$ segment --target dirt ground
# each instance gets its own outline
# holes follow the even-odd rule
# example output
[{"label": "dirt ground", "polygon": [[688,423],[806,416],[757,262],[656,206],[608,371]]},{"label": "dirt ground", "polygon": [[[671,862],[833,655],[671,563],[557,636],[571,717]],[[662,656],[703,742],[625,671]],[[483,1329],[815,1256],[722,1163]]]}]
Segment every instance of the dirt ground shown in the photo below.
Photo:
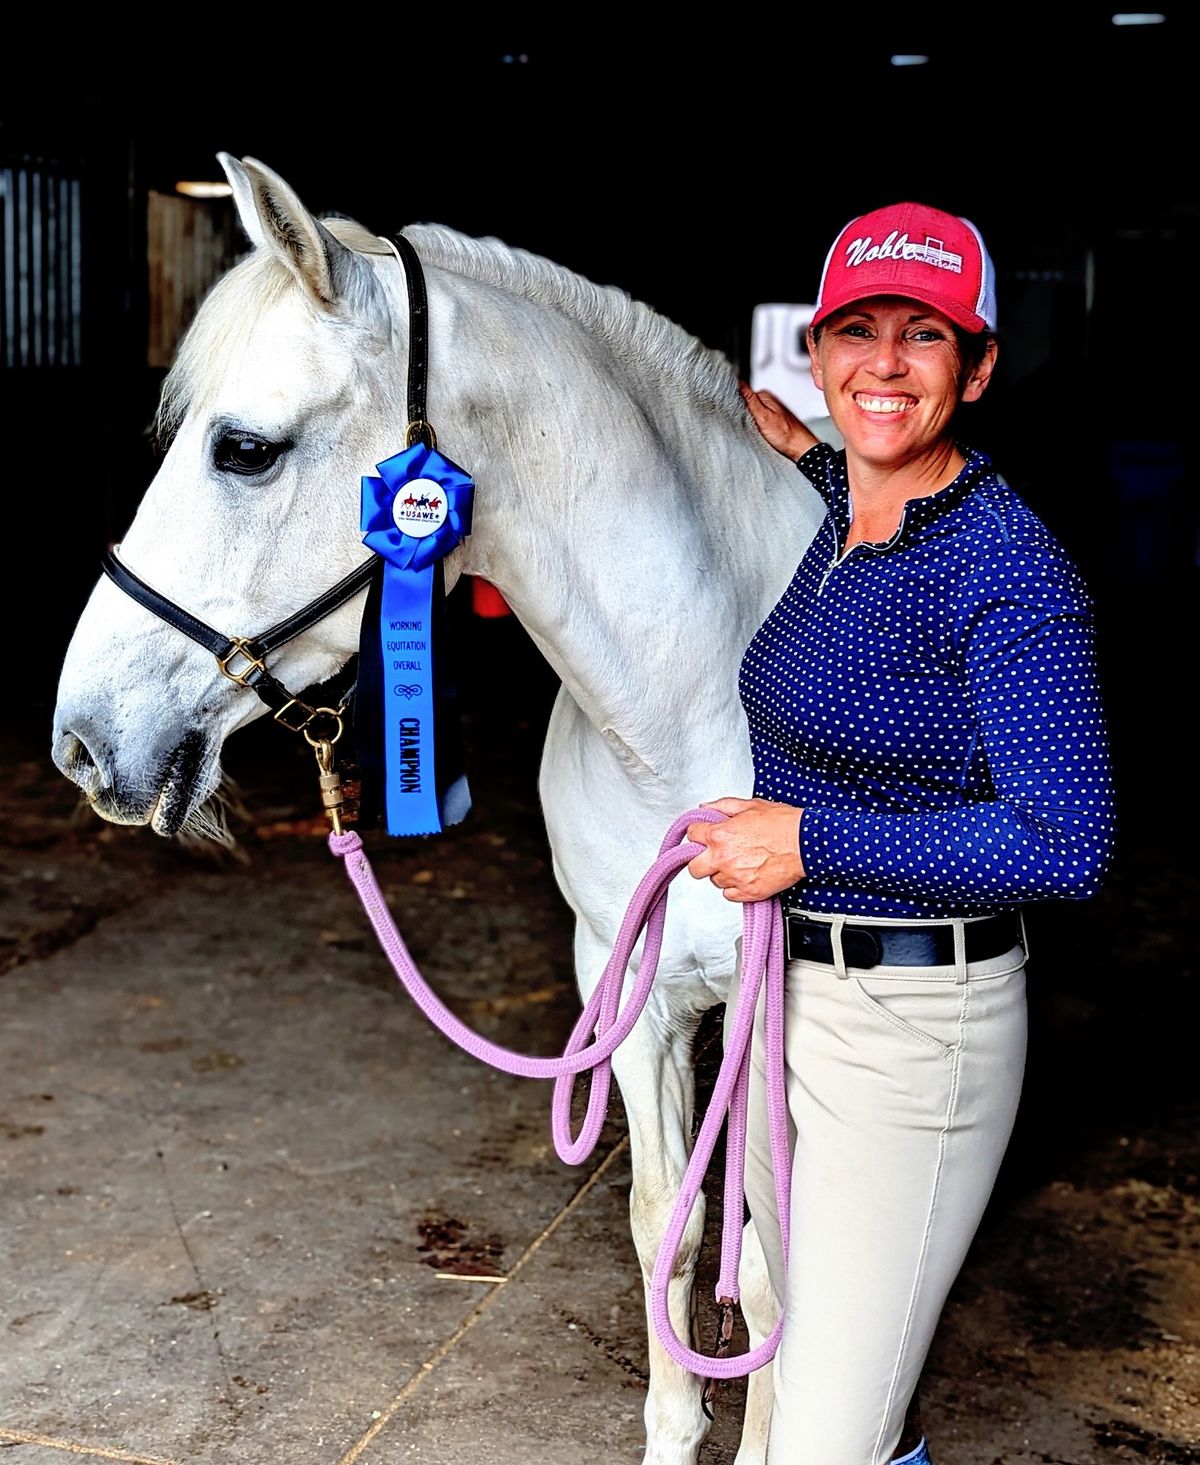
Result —
[{"label": "dirt ground", "polygon": [[[484,1072],[425,1030],[395,987],[344,881],[322,847],[308,751],[272,726],[241,733],[228,750],[251,819],[238,821],[240,857],[197,852],[80,816],[72,792],[48,762],[49,696],[6,734],[0,874],[0,1170],[0,1330],[0,1445],[20,1461],[51,1465],[68,1453],[147,1462],[288,1461],[288,1465],[477,1460],[539,1462],[638,1457],[646,1343],[625,1216],[629,1164],[618,1100],[594,1159],[580,1171],[561,1166],[548,1145],[548,1088]],[[1030,913],[1031,1051],[1021,1117],[989,1211],[944,1316],[922,1385],[926,1423],[937,1465],[1200,1463],[1200,1109],[1195,1082],[1197,878],[1173,834],[1179,810],[1160,807],[1131,787],[1119,861],[1104,895],[1085,906],[1047,905]],[[554,1052],[575,1014],[568,915],[553,884],[533,786],[548,684],[519,721],[490,693],[467,716],[476,805],[469,822],[436,841],[378,842],[377,867],[413,953],[458,1009],[491,1037],[528,1050]],[[735,1453],[741,1388],[727,1388],[702,1460],[727,1465]],[[716,1071],[715,1013],[699,1035],[701,1090]],[[716,1270],[710,1238],[699,1287],[707,1295]]]}]

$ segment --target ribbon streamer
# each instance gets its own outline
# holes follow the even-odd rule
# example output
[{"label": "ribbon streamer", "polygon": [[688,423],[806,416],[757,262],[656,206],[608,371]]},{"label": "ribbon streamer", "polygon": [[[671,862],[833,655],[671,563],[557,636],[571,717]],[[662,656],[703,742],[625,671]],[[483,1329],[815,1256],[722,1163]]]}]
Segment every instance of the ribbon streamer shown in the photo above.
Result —
[{"label": "ribbon streamer", "polygon": [[[471,807],[454,717],[454,689],[445,654],[434,646],[444,598],[441,559],[469,534],[474,485],[467,473],[434,449],[420,442],[377,465],[380,476],[362,477],[362,527],[365,543],[383,562],[382,582],[373,589],[364,618],[360,648],[360,706],[356,722],[368,806],[372,798],[371,784],[381,783],[388,829],[391,835],[436,833],[462,819]],[[382,757],[373,751],[382,736]]]}]

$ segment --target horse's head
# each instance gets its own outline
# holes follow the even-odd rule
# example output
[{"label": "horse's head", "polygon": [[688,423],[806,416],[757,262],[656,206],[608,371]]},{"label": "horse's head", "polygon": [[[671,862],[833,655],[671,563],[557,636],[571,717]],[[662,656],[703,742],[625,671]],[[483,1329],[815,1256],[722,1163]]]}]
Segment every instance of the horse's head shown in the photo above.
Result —
[{"label": "horse's head", "polygon": [[[386,253],[386,245],[347,220],[321,224],[282,179],[259,163],[220,155],[254,251],[217,282],[183,341],[160,402],[158,428],[169,449],[121,545],[121,558],[142,580],[223,634],[253,637],[307,603],[366,557],[358,530],[360,477],[403,446],[405,348],[403,311],[389,308],[384,272],[400,268],[364,257]],[[220,781],[220,749],[228,734],[264,711],[259,699],[223,676],[214,658],[102,578],[85,609],[66,655],[55,718],[53,759],[103,817],[171,834],[185,827]],[[270,670],[295,689],[336,673],[356,648],[361,596],[275,655]]]}]

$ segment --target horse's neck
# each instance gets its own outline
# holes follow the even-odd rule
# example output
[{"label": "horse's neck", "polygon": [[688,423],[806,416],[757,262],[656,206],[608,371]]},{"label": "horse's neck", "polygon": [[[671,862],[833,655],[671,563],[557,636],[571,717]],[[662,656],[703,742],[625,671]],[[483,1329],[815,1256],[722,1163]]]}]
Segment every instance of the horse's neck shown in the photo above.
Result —
[{"label": "horse's neck", "polygon": [[649,767],[660,773],[694,758],[696,746],[729,728],[737,710],[737,666],[750,637],[779,595],[821,517],[815,494],[791,465],[765,447],[748,425],[730,372],[724,401],[686,381],[615,353],[565,316],[520,299],[492,308],[457,312],[454,351],[476,363],[466,395],[471,405],[453,431],[477,480],[474,532],[467,544],[464,568],[496,584],[594,727],[614,733]]}]

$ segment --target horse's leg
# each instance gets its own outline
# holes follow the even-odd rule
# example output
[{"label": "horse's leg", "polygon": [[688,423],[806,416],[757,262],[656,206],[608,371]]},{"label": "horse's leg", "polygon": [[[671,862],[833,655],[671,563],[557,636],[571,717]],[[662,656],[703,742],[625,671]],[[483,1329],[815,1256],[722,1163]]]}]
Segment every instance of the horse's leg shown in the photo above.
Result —
[{"label": "horse's leg", "polygon": [[[643,1465],[694,1465],[709,1424],[701,1406],[701,1381],[671,1360],[657,1339],[649,1314],[649,1287],[655,1263],[687,1165],[694,1100],[692,1049],[695,1020],[665,1023],[653,1002],[614,1058],[614,1071],[621,1090],[629,1128],[633,1177],[630,1200],[631,1229],[646,1292],[650,1374],[645,1410],[647,1446]],[[669,1289],[668,1303],[676,1337],[691,1344],[691,1300],[693,1276],[703,1234],[704,1201],[700,1195],[684,1232]]]},{"label": "horse's leg", "polygon": [[[742,1252],[738,1275],[741,1311],[746,1322],[750,1349],[756,1347],[772,1332],[777,1320],[779,1303],[771,1284],[765,1256],[752,1218],[744,1227]],[[773,1369],[769,1364],[749,1374],[740,1445],[733,1465],[764,1465],[773,1403]]]},{"label": "horse's leg", "polygon": [[[665,995],[671,979],[669,957],[664,955],[656,990],[634,1030],[614,1055],[614,1073],[624,1101],[630,1137],[633,1178],[630,1199],[631,1228],[646,1291],[650,1378],[645,1410],[647,1445],[643,1465],[694,1465],[709,1423],[701,1409],[701,1381],[672,1362],[658,1342],[649,1314],[649,1286],[658,1252],[689,1158],[694,1096],[691,1042],[700,1016],[683,1001],[673,1014]],[[611,954],[612,943],[596,936],[598,927],[614,933],[624,906],[654,852],[660,830],[643,839],[645,858],[638,862],[617,830],[628,829],[633,815],[645,822],[629,771],[614,760],[613,748],[596,732],[564,687],[559,691],[548,726],[539,781],[539,795],[546,813],[556,881],[577,915],[574,957],[581,995],[586,1003]],[[683,1236],[668,1300],[677,1337],[691,1341],[691,1285],[703,1229],[703,1197],[699,1199]],[[597,809],[610,813],[613,827],[585,845],[579,832],[592,830]]]}]

